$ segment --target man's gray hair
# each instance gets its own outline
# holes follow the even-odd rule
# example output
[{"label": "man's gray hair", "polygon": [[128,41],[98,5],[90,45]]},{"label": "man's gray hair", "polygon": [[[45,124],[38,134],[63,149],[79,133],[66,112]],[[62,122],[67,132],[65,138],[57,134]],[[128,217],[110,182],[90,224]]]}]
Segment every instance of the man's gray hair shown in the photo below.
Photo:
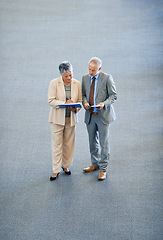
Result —
[{"label": "man's gray hair", "polygon": [[90,59],[88,63],[89,64],[97,64],[97,65],[99,69],[102,65],[102,61],[97,57],[94,57]]},{"label": "man's gray hair", "polygon": [[62,62],[59,66],[59,71],[62,76],[65,72],[71,72],[72,75],[73,73],[73,68],[71,63],[67,61]]}]

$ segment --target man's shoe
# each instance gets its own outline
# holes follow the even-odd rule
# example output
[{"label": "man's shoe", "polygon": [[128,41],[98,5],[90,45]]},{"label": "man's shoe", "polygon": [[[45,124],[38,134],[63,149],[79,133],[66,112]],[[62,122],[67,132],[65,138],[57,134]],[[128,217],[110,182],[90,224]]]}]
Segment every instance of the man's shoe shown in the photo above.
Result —
[{"label": "man's shoe", "polygon": [[100,168],[96,166],[92,165],[88,167],[83,169],[84,172],[91,172],[97,170],[101,169]]},{"label": "man's shoe", "polygon": [[98,180],[102,181],[106,179],[106,172],[102,171],[100,171],[99,175]]}]

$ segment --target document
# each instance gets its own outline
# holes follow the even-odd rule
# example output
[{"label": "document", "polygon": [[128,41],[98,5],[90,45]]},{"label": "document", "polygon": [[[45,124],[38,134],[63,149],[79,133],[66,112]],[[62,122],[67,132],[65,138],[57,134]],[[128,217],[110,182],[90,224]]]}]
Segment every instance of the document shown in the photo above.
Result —
[{"label": "document", "polygon": [[60,104],[59,107],[62,108],[67,108],[71,107],[82,108],[82,105],[79,103],[71,103],[69,104]]},{"label": "document", "polygon": [[89,107],[92,107],[90,108],[94,107],[98,108],[102,106],[100,105],[93,105]]}]

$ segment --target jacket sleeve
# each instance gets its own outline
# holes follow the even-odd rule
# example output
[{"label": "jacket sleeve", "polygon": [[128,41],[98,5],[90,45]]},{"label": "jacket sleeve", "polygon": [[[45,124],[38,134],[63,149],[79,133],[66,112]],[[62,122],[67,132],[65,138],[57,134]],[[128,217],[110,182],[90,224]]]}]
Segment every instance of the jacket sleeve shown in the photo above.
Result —
[{"label": "jacket sleeve", "polygon": [[105,107],[106,108],[110,107],[110,105],[114,103],[117,99],[117,93],[115,83],[112,76],[110,75],[108,75],[107,82],[107,86],[108,98],[104,101]]},{"label": "jacket sleeve", "polygon": [[53,79],[50,83],[48,91],[48,101],[51,107],[58,108],[60,107],[57,105],[63,104],[66,102],[57,99],[57,85],[55,81],[54,83]]}]

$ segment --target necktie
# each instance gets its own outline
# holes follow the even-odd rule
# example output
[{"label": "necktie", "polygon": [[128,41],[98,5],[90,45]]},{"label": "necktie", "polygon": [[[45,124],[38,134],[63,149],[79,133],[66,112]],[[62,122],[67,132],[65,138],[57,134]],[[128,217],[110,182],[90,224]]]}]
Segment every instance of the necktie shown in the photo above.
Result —
[{"label": "necktie", "polygon": [[[89,98],[89,102],[90,106],[93,105],[94,105],[94,93],[95,83],[95,79],[96,79],[94,75],[90,89]],[[95,108],[91,108],[88,110],[92,113],[94,109]]]}]

